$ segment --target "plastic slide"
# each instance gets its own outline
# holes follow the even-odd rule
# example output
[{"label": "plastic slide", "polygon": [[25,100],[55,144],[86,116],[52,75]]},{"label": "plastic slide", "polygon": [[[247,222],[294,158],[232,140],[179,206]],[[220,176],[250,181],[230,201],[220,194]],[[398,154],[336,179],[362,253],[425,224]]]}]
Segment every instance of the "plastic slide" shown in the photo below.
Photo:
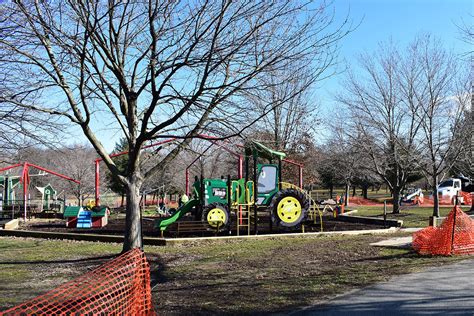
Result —
[{"label": "plastic slide", "polygon": [[156,222],[155,227],[160,229],[161,230],[166,230],[167,227],[177,221],[181,218],[187,213],[191,211],[191,209],[199,204],[199,200],[194,199],[190,199],[187,203],[183,205],[171,216],[167,218],[163,219],[158,219]]}]

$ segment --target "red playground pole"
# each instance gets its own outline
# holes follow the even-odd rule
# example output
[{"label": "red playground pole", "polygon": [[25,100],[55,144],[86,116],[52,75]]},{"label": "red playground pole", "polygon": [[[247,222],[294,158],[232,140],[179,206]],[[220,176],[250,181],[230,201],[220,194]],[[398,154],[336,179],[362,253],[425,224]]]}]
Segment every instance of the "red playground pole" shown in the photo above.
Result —
[{"label": "red playground pole", "polygon": [[4,171],[18,167],[23,166],[23,168],[20,180],[23,185],[24,213],[23,215],[26,222],[27,216],[28,192],[28,187],[30,183],[29,170],[30,167],[43,171],[55,176],[80,184],[80,182],[74,179],[59,173],[55,172],[34,164],[26,162],[20,163],[9,166],[8,167],[0,168],[0,172]]},{"label": "red playground pole", "polygon": [[239,159],[238,172],[238,177],[239,179],[243,178],[243,159],[242,155],[239,155]]},{"label": "red playground pole", "polygon": [[[238,175],[238,179],[242,179],[243,177],[243,156],[241,155],[239,155]],[[238,208],[239,218],[239,224],[242,225],[243,221],[243,210],[241,205],[240,204]],[[246,184],[243,186],[246,187]],[[246,190],[246,188],[243,189]]]},{"label": "red playground pole", "polygon": [[303,188],[303,172],[302,168],[303,170],[302,166],[299,166],[299,186],[302,190]]},{"label": "red playground pole", "polygon": [[28,170],[28,163],[24,163],[22,175],[23,184],[23,188],[24,206],[24,220],[26,223],[27,217],[27,198],[29,181]]}]

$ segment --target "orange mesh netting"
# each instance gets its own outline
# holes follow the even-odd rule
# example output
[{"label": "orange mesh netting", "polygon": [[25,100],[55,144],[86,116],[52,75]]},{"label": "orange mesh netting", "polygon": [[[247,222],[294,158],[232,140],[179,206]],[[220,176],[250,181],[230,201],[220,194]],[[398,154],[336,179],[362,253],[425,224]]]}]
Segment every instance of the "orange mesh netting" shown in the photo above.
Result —
[{"label": "orange mesh netting", "polygon": [[[438,201],[439,205],[454,205],[455,203],[455,197],[445,196],[438,195]],[[425,196],[422,204],[426,206],[429,206],[434,205],[434,200],[432,196]]]},{"label": "orange mesh netting", "polygon": [[463,201],[465,205],[472,205],[472,202],[474,193],[464,192],[465,191],[460,191],[460,196],[462,196],[464,201]]},{"label": "orange mesh netting", "polygon": [[[349,205],[357,205],[376,206],[382,206],[384,205],[383,203],[372,201],[374,200],[365,199],[361,197],[354,196],[349,198]],[[388,202],[390,202],[389,200]]]},{"label": "orange mesh netting", "polygon": [[98,315],[154,315],[151,299],[150,270],[144,254],[140,249],[133,249],[87,273],[48,292],[31,300],[0,313],[2,315]]},{"label": "orange mesh netting", "polygon": [[439,227],[434,227],[430,226],[413,234],[413,247],[419,254],[445,255],[458,254],[474,254],[474,221],[457,206],[456,205]]}]

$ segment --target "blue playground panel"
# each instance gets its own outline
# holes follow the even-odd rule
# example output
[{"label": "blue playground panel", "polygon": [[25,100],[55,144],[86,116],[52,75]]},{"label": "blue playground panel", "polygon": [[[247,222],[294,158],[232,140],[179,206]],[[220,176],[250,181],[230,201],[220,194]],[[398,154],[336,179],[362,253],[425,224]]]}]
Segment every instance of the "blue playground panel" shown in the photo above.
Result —
[{"label": "blue playground panel", "polygon": [[83,210],[79,212],[77,219],[77,228],[91,228],[92,226],[92,212],[90,211],[85,211]]}]

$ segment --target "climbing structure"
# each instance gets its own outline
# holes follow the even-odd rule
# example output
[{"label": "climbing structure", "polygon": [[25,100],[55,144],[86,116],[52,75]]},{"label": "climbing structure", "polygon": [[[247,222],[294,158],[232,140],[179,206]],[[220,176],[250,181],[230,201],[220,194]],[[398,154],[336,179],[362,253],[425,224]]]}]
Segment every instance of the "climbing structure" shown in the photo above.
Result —
[{"label": "climbing structure", "polygon": [[413,247],[419,254],[434,255],[449,255],[470,254],[474,254],[474,219],[470,218],[467,214],[462,211],[460,207],[456,206],[453,209],[439,227],[430,226],[413,234]]}]

